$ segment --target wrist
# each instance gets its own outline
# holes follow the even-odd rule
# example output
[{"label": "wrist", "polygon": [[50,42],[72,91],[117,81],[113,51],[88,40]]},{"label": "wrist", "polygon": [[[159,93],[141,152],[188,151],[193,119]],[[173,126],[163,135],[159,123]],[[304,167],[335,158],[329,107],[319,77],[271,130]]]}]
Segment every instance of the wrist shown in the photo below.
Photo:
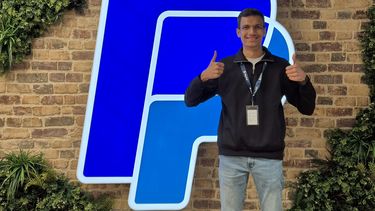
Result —
[{"label": "wrist", "polygon": [[208,80],[206,76],[204,70],[199,76],[199,77],[202,82],[206,82]]},{"label": "wrist", "polygon": [[307,85],[306,84],[309,79],[307,75],[306,75],[303,81],[299,81],[298,83],[303,86],[303,85]]}]

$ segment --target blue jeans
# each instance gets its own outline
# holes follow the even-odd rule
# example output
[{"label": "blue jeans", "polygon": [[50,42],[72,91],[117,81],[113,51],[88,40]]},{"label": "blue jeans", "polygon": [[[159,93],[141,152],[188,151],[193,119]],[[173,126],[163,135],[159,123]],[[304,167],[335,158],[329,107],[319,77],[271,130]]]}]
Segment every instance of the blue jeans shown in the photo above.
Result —
[{"label": "blue jeans", "polygon": [[244,203],[249,175],[251,174],[254,180],[259,198],[262,211],[282,211],[282,191],[284,182],[282,168],[282,161],[269,159],[245,157],[219,155],[219,173],[220,187],[221,209],[223,211],[242,211]]}]

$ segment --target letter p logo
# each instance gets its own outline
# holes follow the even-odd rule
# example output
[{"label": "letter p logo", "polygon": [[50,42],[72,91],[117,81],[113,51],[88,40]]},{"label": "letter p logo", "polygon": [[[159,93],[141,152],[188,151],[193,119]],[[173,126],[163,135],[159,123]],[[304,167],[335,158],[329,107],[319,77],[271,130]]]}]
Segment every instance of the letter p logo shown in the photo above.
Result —
[{"label": "letter p logo", "polygon": [[241,10],[248,7],[258,8],[266,15],[267,31],[264,43],[273,53],[289,60],[294,51],[293,44],[287,32],[276,20],[276,0],[264,1],[216,0],[152,1],[147,4],[137,1],[113,1],[103,0],[98,33],[96,49],[77,174],[79,181],[86,183],[130,183],[129,204],[134,210],[176,210],[184,208],[188,203],[190,196],[198,147],[201,142],[216,142],[216,134],[220,111],[220,99],[216,97],[195,108],[187,108],[183,101],[183,94],[190,81],[204,69],[214,49],[222,55],[231,55],[237,52],[241,45],[235,33],[237,25],[236,18]]}]

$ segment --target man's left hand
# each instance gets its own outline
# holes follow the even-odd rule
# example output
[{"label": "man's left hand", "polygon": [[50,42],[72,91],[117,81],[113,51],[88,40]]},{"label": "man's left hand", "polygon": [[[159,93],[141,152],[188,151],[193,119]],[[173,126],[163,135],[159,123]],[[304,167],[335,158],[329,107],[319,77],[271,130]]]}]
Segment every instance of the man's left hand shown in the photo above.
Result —
[{"label": "man's left hand", "polygon": [[304,84],[306,79],[306,75],[304,71],[302,70],[297,62],[296,58],[296,54],[294,53],[292,57],[293,60],[293,64],[286,67],[286,74],[289,79],[289,80],[298,82],[302,84]]}]

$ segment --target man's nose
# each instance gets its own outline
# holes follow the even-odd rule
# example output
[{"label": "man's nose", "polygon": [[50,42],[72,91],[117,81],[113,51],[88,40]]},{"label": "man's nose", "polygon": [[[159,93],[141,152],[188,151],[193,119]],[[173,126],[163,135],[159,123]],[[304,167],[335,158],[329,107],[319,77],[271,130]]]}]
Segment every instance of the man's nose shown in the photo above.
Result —
[{"label": "man's nose", "polygon": [[258,31],[257,30],[256,26],[250,26],[248,31],[250,34],[254,34]]}]

